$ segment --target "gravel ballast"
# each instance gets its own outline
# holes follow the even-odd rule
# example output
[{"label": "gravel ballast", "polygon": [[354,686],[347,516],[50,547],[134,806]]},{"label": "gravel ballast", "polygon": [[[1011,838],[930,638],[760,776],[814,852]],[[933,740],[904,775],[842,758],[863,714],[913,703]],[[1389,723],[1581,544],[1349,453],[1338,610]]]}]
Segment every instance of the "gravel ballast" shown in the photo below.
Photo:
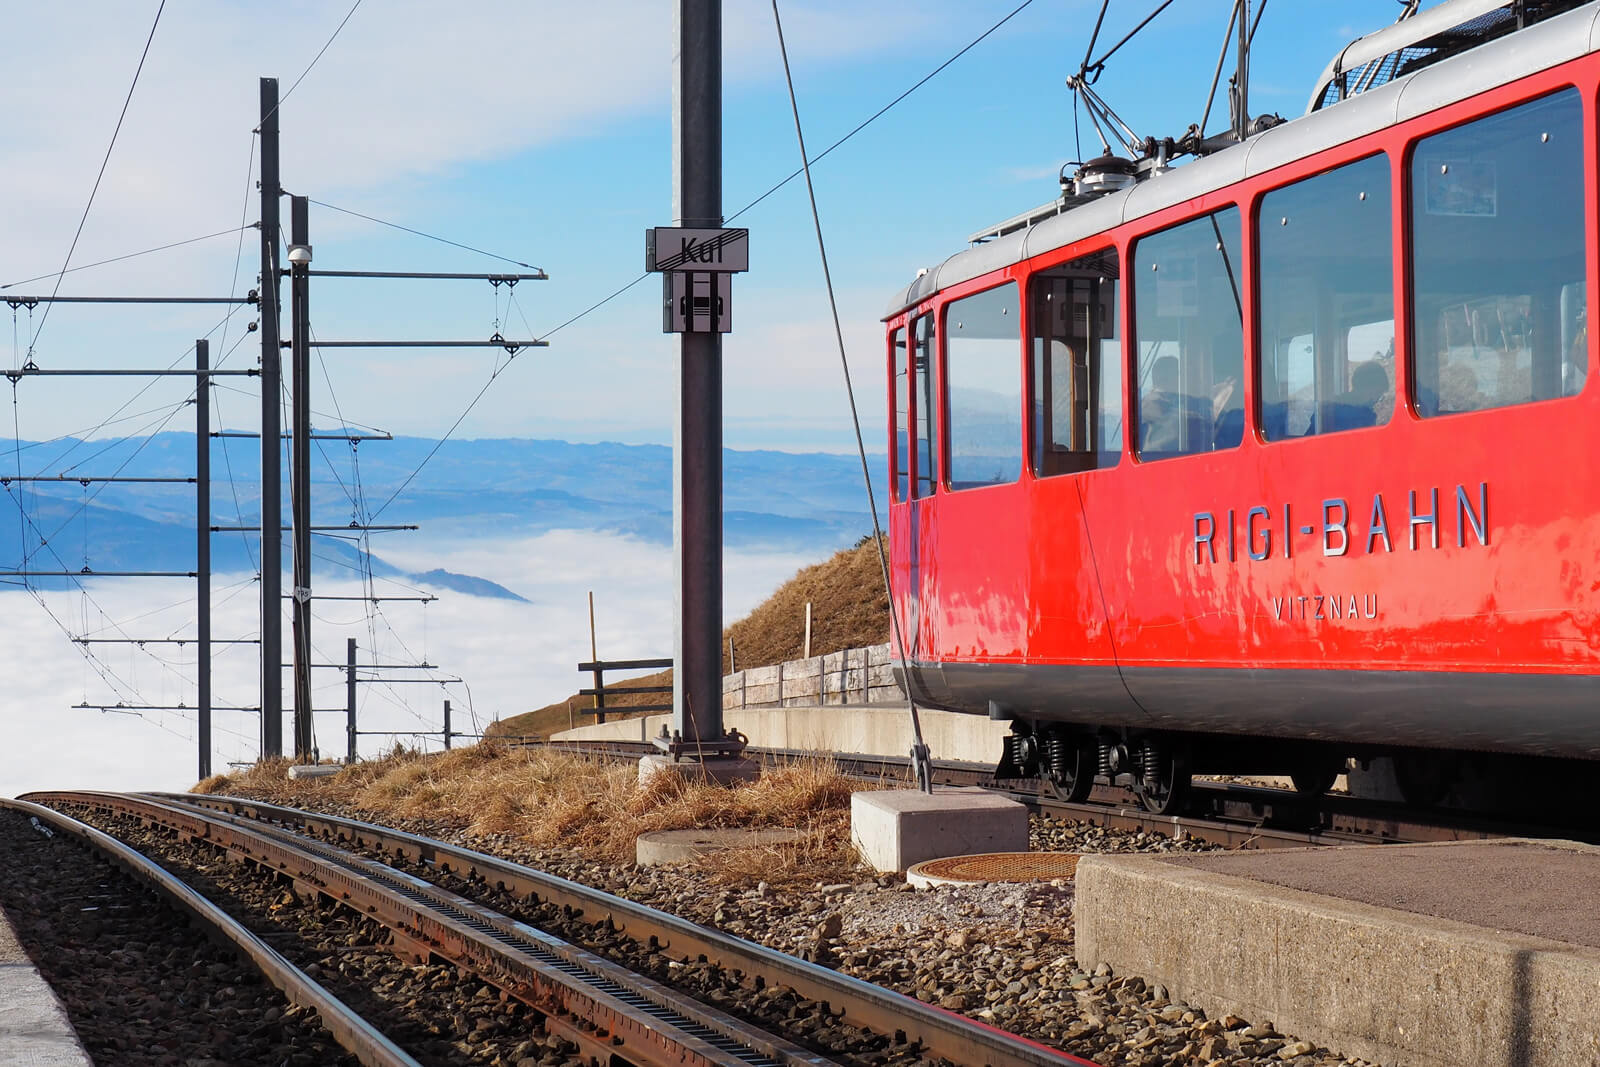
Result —
[{"label": "gravel ballast", "polygon": [[43,835],[21,813],[0,810],[0,849],[8,858],[6,877],[0,879],[0,902],[27,953],[55,991],[81,1041],[95,1064],[120,1067],[355,1067],[356,1059],[345,1054],[309,1011],[294,1007],[231,947],[219,946],[143,884],[68,834]]},{"label": "gravel ballast", "polygon": [[[324,803],[327,813],[376,822],[501,856],[786,951],[1112,1067],[1192,1064],[1207,1067],[1364,1065],[1363,1061],[1278,1033],[1270,1021],[1210,1016],[1198,1008],[1170,1000],[1167,989],[1102,967],[1090,973],[1078,968],[1072,952],[1072,881],[1018,885],[948,886],[916,891],[897,876],[878,877],[860,867],[852,880],[807,884],[711,884],[697,867],[640,867],[591,859],[574,850],[527,847],[508,835],[467,835],[458,824],[432,819],[400,819]],[[555,932],[676,984],[697,987],[706,999],[758,1021],[771,1014],[716,969],[653,958],[614,934],[584,934],[596,928],[570,923]],[[1032,849],[1080,853],[1206,851],[1213,845],[1034,816],[1029,830]],[[559,920],[489,887],[419,866],[414,872],[535,924],[550,926]],[[846,1027],[831,1039],[826,1021],[800,1023],[790,1037],[855,1062],[885,1062]]]}]

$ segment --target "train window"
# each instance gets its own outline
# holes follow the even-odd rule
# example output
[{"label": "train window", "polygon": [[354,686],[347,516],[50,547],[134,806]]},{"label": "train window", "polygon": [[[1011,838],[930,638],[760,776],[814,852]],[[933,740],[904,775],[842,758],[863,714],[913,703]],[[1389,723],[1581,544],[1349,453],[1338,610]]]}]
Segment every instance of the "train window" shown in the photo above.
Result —
[{"label": "train window", "polygon": [[1243,388],[1242,315],[1240,293],[1240,225],[1238,208],[1228,208],[1144,238],[1136,246],[1133,265],[1138,419],[1138,455],[1145,461],[1238,446],[1243,434]]},{"label": "train window", "polygon": [[1421,416],[1480,410],[1577,394],[1587,373],[1584,171],[1582,105],[1578,91],[1570,88],[1418,141],[1409,160],[1412,245],[1414,401]]},{"label": "train window", "polygon": [[1114,466],[1120,459],[1123,440],[1121,351],[1117,334],[1119,271],[1117,250],[1111,248],[1035,274],[1030,282],[1031,322],[1033,466],[1039,477]]},{"label": "train window", "polygon": [[1388,423],[1394,404],[1391,176],[1388,158],[1379,154],[1268,193],[1262,200],[1257,219],[1260,343],[1259,396],[1261,428],[1267,440],[1282,440]]},{"label": "train window", "polygon": [[958,490],[1016,481],[1021,471],[1022,453],[1020,341],[1021,333],[1017,284],[1009,283],[950,303],[945,309],[943,326],[946,403],[945,433],[950,488]]},{"label": "train window", "polygon": [[912,486],[912,498],[933,496],[937,476],[933,460],[932,415],[934,408],[934,390],[931,372],[934,335],[932,315],[921,315],[913,323],[914,348],[912,354],[913,395],[915,432],[914,467]]},{"label": "train window", "polygon": [[910,397],[906,340],[906,331],[902,326],[891,333],[890,354],[895,393],[894,454],[894,500],[903,501],[909,498],[910,443],[909,434],[911,423],[909,403]]}]

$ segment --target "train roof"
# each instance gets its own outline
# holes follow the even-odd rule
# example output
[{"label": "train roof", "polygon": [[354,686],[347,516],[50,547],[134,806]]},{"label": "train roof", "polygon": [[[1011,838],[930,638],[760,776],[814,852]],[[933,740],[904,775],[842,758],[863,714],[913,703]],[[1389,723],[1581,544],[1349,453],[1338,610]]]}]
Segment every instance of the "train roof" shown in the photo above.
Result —
[{"label": "train roof", "polygon": [[[886,320],[943,289],[1108,230],[1182,202],[1595,51],[1600,50],[1600,3],[1591,3],[1438,62],[1259,133],[1237,145],[1152,176],[1122,190],[1070,208],[1058,200],[1015,219],[1016,228],[968,248],[925,271],[893,297],[885,313]],[[1325,70],[1319,92],[1337,75],[1395,51],[1395,31],[1407,25],[1402,23],[1354,42]],[[1445,21],[1434,13],[1445,11],[1458,23],[1484,14],[1485,0],[1451,0],[1415,17]]]}]

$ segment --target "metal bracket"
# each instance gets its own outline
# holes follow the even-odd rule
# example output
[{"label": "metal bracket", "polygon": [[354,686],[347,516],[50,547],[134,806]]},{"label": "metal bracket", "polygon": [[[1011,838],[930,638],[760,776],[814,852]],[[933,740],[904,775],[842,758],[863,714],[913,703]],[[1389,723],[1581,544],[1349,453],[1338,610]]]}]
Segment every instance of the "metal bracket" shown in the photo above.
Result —
[{"label": "metal bracket", "polygon": [[651,739],[654,746],[665,754],[671,755],[675,762],[688,758],[735,758],[741,755],[749,743],[748,737],[735,729],[729,729],[721,740],[698,740],[684,741],[678,731],[672,731],[669,736],[667,725],[663,723],[661,734]]}]

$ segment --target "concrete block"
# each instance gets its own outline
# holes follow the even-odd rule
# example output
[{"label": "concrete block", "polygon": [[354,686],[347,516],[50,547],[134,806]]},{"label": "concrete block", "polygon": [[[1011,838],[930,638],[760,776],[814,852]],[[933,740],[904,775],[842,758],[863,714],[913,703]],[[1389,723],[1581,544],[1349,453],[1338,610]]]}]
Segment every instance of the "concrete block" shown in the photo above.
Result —
[{"label": "concrete block", "polygon": [[722,681],[722,691],[724,694],[737,693],[741,690],[744,682],[744,672],[736,672],[736,673],[723,676]]},{"label": "concrete block", "polygon": [[[1586,901],[1600,866],[1600,850],[1561,843],[1504,841],[1241,853],[1191,862],[1131,856],[1083,856],[1077,868],[1074,910],[1077,962],[1087,969],[1106,962],[1118,972],[1167,985],[1174,999],[1201,1006],[1213,1015],[1231,1011],[1255,1022],[1271,1018],[1280,1030],[1366,1060],[1436,1067],[1459,1064],[1516,1064],[1521,1067],[1600,1062],[1600,949]],[[1316,892],[1280,884],[1308,871],[1322,879]],[[1349,898],[1379,898],[1392,881],[1391,907]]]},{"label": "concrete block", "polygon": [[982,852],[1025,852],[1028,847],[1028,813],[1024,805],[976,787],[940,788],[930,795],[917,790],[857,791],[851,798],[851,841],[866,862],[881,872],[899,871],[924,860]]},{"label": "concrete block", "polygon": [[710,853],[738,848],[767,847],[796,843],[804,839],[804,833],[798,829],[784,828],[731,828],[658,831],[640,835],[636,840],[636,863],[641,866],[672,865],[692,862]]},{"label": "concrete block", "polygon": [[869,666],[885,665],[891,663],[891,646],[888,642],[880,645],[870,646],[865,650],[867,654]]},{"label": "concrete block", "polygon": [[745,707],[757,707],[776,706],[780,704],[781,698],[778,684],[775,680],[769,684],[749,684],[746,689],[745,702]]},{"label": "concrete block", "polygon": [[824,671],[837,672],[846,669],[850,650],[844,650],[827,654],[821,657]]},{"label": "concrete block", "polygon": [[744,671],[746,685],[751,688],[767,685],[776,685],[780,679],[781,664],[756,668],[751,668]]},{"label": "concrete block", "polygon": [[671,774],[695,781],[708,781],[720,784],[732,784],[755,781],[760,777],[760,766],[755,760],[744,758],[708,758],[704,760],[675,760],[666,755],[648,755],[640,759],[638,770],[638,784],[643,787],[659,774]]},{"label": "concrete block", "polygon": [[328,777],[339,774],[343,767],[339,765],[324,764],[314,765],[293,765],[288,769],[287,777],[291,779],[303,779]]}]

